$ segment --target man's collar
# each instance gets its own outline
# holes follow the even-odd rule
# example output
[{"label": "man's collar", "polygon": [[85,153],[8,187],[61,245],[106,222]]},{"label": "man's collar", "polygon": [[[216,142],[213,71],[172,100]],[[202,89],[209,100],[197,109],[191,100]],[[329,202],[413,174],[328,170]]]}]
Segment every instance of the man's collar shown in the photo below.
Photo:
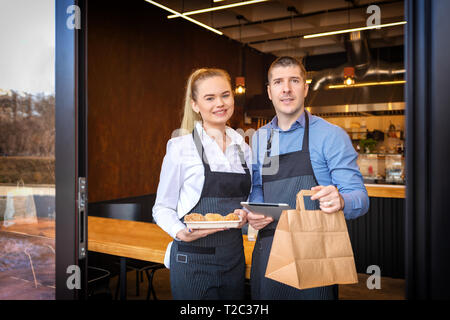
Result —
[{"label": "man's collar", "polygon": [[[311,119],[311,115],[305,108],[303,112],[301,114],[291,126],[287,131],[297,128],[298,126],[305,127],[305,112],[308,112],[309,119]],[[269,128],[283,131],[278,125],[278,118],[276,115],[271,121],[269,124]]]}]

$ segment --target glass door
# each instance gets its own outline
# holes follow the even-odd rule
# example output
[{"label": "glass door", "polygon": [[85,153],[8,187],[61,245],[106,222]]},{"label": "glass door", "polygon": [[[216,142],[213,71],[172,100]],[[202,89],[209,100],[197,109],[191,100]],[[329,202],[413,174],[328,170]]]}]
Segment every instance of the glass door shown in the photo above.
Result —
[{"label": "glass door", "polygon": [[24,0],[0,2],[0,36],[2,43],[0,54],[0,249],[0,299],[55,299],[55,98],[55,5],[53,0],[28,1]]},{"label": "glass door", "polygon": [[[49,300],[57,298],[72,299],[83,297],[85,279],[83,258],[79,256],[80,232],[84,222],[78,208],[78,185],[79,171],[77,118],[80,99],[79,74],[78,70],[80,31],[79,3],[73,1],[37,0],[7,0],[0,2],[0,37],[1,41],[0,60],[0,300]],[[60,166],[55,159],[67,159]]]}]

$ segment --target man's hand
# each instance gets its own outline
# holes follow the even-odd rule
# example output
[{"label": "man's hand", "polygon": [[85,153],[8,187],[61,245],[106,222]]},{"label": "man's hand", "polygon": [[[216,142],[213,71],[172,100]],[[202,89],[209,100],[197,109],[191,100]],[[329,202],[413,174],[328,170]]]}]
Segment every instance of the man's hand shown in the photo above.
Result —
[{"label": "man's hand", "polygon": [[263,228],[273,221],[275,220],[271,217],[265,217],[264,215],[256,213],[250,212],[249,212],[247,216],[248,222],[255,230],[259,230]]},{"label": "man's hand", "polygon": [[320,209],[327,213],[333,213],[343,209],[345,204],[344,200],[340,194],[335,186],[331,185],[327,186],[317,186],[310,189],[317,192],[312,196],[311,195],[311,200],[320,200]]}]

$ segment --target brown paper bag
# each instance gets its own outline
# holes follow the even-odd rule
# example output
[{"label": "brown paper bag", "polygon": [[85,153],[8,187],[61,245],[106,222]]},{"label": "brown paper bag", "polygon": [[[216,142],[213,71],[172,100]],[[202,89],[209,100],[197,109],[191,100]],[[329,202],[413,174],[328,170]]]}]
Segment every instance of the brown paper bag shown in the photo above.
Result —
[{"label": "brown paper bag", "polygon": [[283,211],[276,229],[267,267],[265,276],[274,280],[299,289],[304,289],[339,284],[350,284],[358,282],[353,253],[343,212],[341,211],[331,214],[316,210],[305,210],[304,196],[311,196],[315,192],[308,190],[301,190],[297,195],[297,209]]},{"label": "brown paper bag", "polygon": [[[38,222],[36,208],[34,199],[33,194],[33,189],[25,186],[23,180],[21,180],[16,187],[7,192],[7,198],[6,205],[3,222],[3,226],[7,227],[11,226],[15,224],[33,224]],[[22,186],[19,185],[21,181]]]}]

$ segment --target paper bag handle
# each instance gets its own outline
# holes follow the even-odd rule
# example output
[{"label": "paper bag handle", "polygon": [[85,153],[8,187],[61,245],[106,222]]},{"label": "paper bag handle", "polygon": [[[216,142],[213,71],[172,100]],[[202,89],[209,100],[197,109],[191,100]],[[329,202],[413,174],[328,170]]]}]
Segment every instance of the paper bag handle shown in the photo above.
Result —
[{"label": "paper bag handle", "polygon": [[22,187],[25,187],[24,181],[21,177],[17,182],[17,189],[21,188],[20,187],[20,182],[22,185]]},{"label": "paper bag handle", "polygon": [[299,206],[301,211],[305,211],[304,196],[311,196],[318,192],[317,191],[307,190],[301,190],[298,194],[297,202],[297,206],[298,208]]}]

